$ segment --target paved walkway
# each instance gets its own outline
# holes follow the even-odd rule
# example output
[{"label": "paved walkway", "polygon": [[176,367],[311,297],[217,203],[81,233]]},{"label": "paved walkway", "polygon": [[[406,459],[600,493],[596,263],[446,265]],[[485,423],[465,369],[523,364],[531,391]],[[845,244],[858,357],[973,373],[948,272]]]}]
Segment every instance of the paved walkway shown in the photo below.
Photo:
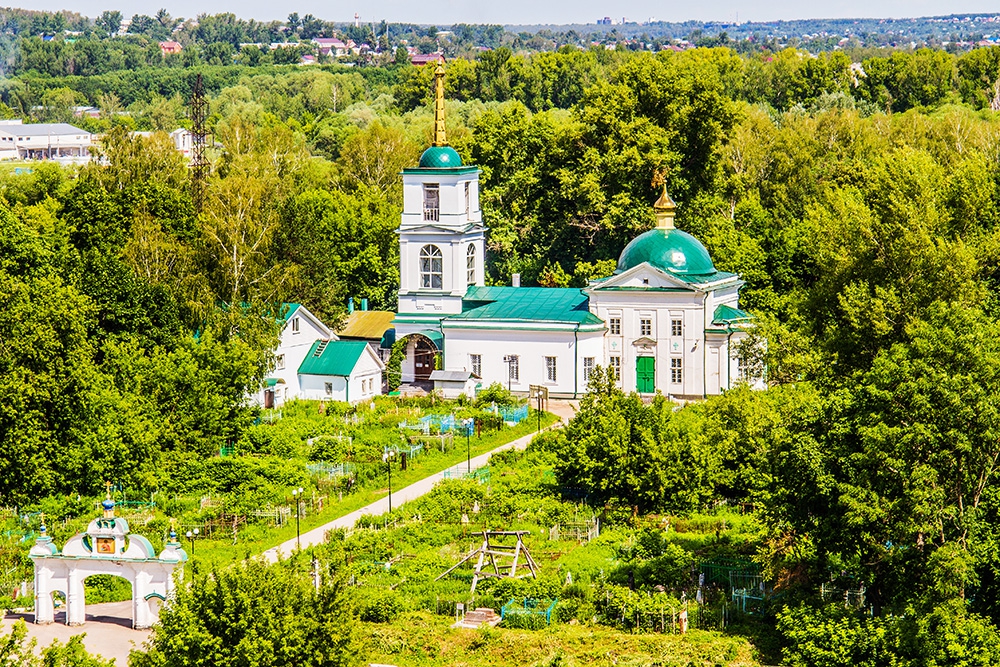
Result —
[{"label": "paved walkway", "polygon": [[55,640],[65,643],[74,635],[85,634],[83,642],[88,652],[109,659],[114,659],[117,667],[123,667],[127,665],[128,654],[132,648],[140,648],[149,635],[150,630],[135,630],[131,628],[132,616],[131,601],[86,605],[86,624],[82,626],[69,626],[65,624],[65,613],[56,613],[56,622],[45,625],[35,625],[33,613],[16,614],[12,613],[7,615],[0,620],[0,628],[6,634],[17,620],[24,620],[28,627],[28,637],[36,639],[38,643],[37,650],[48,646]]},{"label": "paved walkway", "polygon": [[[301,547],[304,548],[325,542],[325,535],[329,530],[341,528],[345,529],[352,528],[363,515],[382,515],[388,512],[388,496],[362,508],[302,534],[300,538]],[[445,478],[445,471],[432,475],[401,489],[392,491],[393,507],[398,507],[431,491],[438,482]],[[536,434],[532,433],[505,444],[471,459],[471,471],[486,466],[494,453],[510,449],[524,450]],[[561,425],[568,421],[576,412],[575,401],[559,401],[551,400],[549,410],[561,418]],[[262,553],[268,562],[273,562],[294,552],[298,542],[294,538]],[[457,477],[467,472],[467,462],[463,462],[448,469],[449,474]]]}]

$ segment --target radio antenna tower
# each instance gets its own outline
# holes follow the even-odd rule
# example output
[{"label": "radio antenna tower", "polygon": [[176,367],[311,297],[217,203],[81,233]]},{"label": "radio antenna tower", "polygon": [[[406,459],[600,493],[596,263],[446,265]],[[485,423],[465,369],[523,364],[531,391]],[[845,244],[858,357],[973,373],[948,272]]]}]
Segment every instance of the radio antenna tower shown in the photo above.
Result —
[{"label": "radio antenna tower", "polygon": [[208,106],[203,87],[202,75],[198,73],[190,101],[190,118],[192,122],[192,158],[190,163],[191,171],[192,196],[196,212],[201,213],[204,200],[205,185],[210,165],[205,155],[208,135],[206,125]]}]

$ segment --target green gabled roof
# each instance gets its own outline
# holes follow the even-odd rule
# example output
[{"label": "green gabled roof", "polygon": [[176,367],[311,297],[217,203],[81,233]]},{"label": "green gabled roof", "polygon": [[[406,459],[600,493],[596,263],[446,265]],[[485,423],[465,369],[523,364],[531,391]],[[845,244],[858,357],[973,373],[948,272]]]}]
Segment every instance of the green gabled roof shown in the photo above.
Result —
[{"label": "green gabled roof", "polygon": [[739,323],[749,322],[753,320],[753,316],[746,312],[728,305],[720,304],[715,310],[713,314],[713,325],[729,325]]},{"label": "green gabled roof", "polygon": [[463,313],[445,318],[447,322],[460,320],[473,321],[495,320],[521,322],[546,322],[576,324],[604,324],[601,320],[589,312],[587,295],[577,288],[509,287],[474,287],[469,288],[463,300]]},{"label": "green gabled roof", "polygon": [[304,375],[325,375],[347,377],[351,374],[368,344],[364,341],[320,340],[314,342],[298,369],[298,373]]}]

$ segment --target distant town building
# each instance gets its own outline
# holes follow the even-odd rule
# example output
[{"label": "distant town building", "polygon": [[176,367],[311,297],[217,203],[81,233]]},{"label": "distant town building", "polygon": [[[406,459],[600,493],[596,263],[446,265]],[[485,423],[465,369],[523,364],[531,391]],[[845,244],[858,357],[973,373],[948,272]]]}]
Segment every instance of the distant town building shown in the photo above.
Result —
[{"label": "distant town building", "polygon": [[437,65],[445,63],[445,58],[443,54],[439,53],[435,53],[431,54],[415,54],[410,57],[411,63],[414,65],[421,66],[429,64]]},{"label": "distant town building", "polygon": [[20,120],[0,120],[0,159],[53,160],[76,163],[90,161],[91,133],[66,123],[25,124]]},{"label": "distant town building", "polygon": [[162,55],[177,54],[181,53],[182,49],[182,45],[175,41],[164,41],[159,43],[160,50]]},{"label": "distant town building", "polygon": [[316,38],[311,40],[318,45],[320,55],[332,57],[339,57],[349,54],[349,45],[338,38]]}]

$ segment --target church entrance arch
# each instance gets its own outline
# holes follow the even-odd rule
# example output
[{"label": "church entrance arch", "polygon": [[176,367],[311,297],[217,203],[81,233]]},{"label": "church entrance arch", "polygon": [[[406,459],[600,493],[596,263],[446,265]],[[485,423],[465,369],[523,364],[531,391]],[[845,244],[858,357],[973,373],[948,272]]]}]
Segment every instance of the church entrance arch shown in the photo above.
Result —
[{"label": "church entrance arch", "polygon": [[410,377],[416,382],[429,382],[431,373],[436,369],[438,356],[442,351],[443,338],[439,332],[428,331],[414,333],[407,336],[406,360],[408,368],[403,368],[404,382]]},{"label": "church entrance arch", "polygon": [[130,535],[127,521],[114,513],[115,504],[109,496],[103,503],[104,515],[90,522],[86,533],[72,537],[60,551],[49,537],[43,520],[39,537],[29,553],[34,563],[35,577],[35,623],[44,624],[55,622],[56,591],[65,592],[65,622],[69,625],[82,625],[86,619],[85,579],[96,575],[109,575],[126,579],[131,586],[133,628],[150,628],[158,619],[160,603],[172,595],[174,588],[173,574],[176,567],[188,558],[172,529],[164,549],[157,555],[148,539],[139,535]]}]

